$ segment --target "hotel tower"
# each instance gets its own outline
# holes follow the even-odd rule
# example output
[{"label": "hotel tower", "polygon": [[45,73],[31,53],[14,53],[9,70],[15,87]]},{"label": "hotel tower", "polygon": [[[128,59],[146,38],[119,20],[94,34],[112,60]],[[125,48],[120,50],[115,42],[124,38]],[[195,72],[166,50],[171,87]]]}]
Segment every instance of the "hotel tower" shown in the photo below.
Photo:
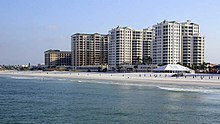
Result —
[{"label": "hotel tower", "polygon": [[71,42],[72,60],[72,66],[88,66],[103,65],[107,65],[108,61],[108,43],[109,39],[108,35],[104,35],[96,33],[94,34],[83,34],[77,33],[71,36]]},{"label": "hotel tower", "polygon": [[118,66],[123,64],[124,65],[126,64],[131,65],[132,63],[132,37],[133,37],[132,33],[132,29],[128,27],[118,27],[109,31],[110,41],[109,40],[108,55],[108,64],[110,69],[116,69]]},{"label": "hotel tower", "polygon": [[198,24],[193,23],[189,20],[187,20],[187,22],[180,23],[176,21],[166,21],[167,20],[164,21],[153,26],[153,27],[155,34],[152,47],[153,47],[153,63],[156,64],[175,64],[180,63],[186,66],[190,66],[194,65],[198,66],[204,63],[204,45],[205,39],[204,37],[200,35],[200,28]]},{"label": "hotel tower", "polygon": [[188,22],[181,23],[182,27],[182,43],[183,45],[182,50],[183,54],[182,58],[183,62],[182,60],[183,65],[188,66],[194,66],[192,65],[198,66],[202,64],[203,64],[204,60],[204,53],[205,41],[205,37],[200,35],[200,26],[197,24],[193,23],[189,20],[186,21]]},{"label": "hotel tower", "polygon": [[152,50],[152,45],[154,38],[154,30],[151,28],[145,28],[147,29],[143,29],[143,63],[147,64],[148,62],[149,56],[152,60],[152,53],[153,55]]},{"label": "hotel tower", "polygon": [[180,63],[182,60],[182,53],[181,30],[181,24],[175,21],[164,21],[160,23],[158,23],[155,25],[153,27],[155,31],[155,37],[153,41],[153,63],[156,64],[173,64]]}]

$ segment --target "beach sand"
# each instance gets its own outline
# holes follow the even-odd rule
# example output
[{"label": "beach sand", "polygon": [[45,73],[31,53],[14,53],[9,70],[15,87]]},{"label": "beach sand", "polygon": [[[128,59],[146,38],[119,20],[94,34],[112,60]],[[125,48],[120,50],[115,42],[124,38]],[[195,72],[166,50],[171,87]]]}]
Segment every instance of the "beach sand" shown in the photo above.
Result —
[{"label": "beach sand", "polygon": [[114,81],[118,81],[122,83],[124,82],[129,83],[134,83],[155,84],[168,84],[187,85],[212,85],[212,86],[216,85],[220,86],[220,75],[215,75],[193,74],[195,75],[189,74],[185,74],[185,76],[181,77],[171,77],[172,73],[112,73],[92,72],[61,72],[53,71],[49,72],[37,71],[0,71],[0,75],[10,75],[14,76],[33,77],[39,77],[52,78],[71,79],[75,80],[73,79],[80,80],[78,79],[85,80],[99,80]]}]

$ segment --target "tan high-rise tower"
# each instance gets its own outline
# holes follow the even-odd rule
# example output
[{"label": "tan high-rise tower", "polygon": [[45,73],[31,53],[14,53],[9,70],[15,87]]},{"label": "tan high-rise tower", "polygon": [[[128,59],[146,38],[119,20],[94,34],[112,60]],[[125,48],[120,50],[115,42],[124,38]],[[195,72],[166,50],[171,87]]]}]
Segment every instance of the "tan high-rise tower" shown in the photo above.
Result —
[{"label": "tan high-rise tower", "polygon": [[108,45],[109,39],[108,35],[104,35],[96,33],[94,34],[83,34],[77,33],[71,36],[71,42],[72,60],[72,65],[75,66],[85,66],[102,65],[107,65],[108,57]]}]

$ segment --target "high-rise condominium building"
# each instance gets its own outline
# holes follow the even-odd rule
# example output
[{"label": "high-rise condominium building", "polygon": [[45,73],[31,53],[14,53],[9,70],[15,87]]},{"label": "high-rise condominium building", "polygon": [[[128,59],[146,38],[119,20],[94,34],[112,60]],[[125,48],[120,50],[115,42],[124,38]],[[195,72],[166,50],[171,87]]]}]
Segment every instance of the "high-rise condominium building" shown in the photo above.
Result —
[{"label": "high-rise condominium building", "polygon": [[96,33],[94,34],[83,34],[77,33],[71,36],[71,42],[72,60],[72,65],[75,66],[85,66],[102,65],[106,65],[108,61],[108,48],[109,36]]},{"label": "high-rise condominium building", "polygon": [[148,64],[152,63],[151,62],[150,60],[149,62],[149,56],[152,61],[152,44],[154,37],[154,30],[151,28],[145,28],[147,29],[143,29],[143,63]]},{"label": "high-rise condominium building", "polygon": [[109,62],[108,60],[109,67],[117,68],[117,66],[126,64],[131,65],[142,64],[140,63],[150,64],[149,61],[149,57],[151,61],[152,59],[152,43],[154,39],[154,31],[152,28],[148,28],[141,30],[136,30],[126,27],[118,27],[114,29],[113,28],[110,32],[109,30],[110,37],[109,48]]},{"label": "high-rise condominium building", "polygon": [[45,54],[45,65],[48,66],[71,66],[71,52],[69,51],[51,50],[48,50],[44,52]]},{"label": "high-rise condominium building", "polygon": [[201,65],[204,61],[204,45],[205,39],[204,37],[200,35],[200,28],[198,24],[193,23],[189,20],[187,20],[187,22],[180,23],[175,21],[164,21],[153,26],[153,28],[155,31],[155,37],[153,41],[153,63],[156,64],[173,64],[180,63],[186,65],[184,66],[188,66],[197,65],[195,66]]},{"label": "high-rise condominium building", "polygon": [[162,22],[157,24],[153,26],[153,28],[155,31],[155,37],[153,41],[153,63],[156,64],[172,64],[181,63],[182,61],[182,50],[181,31],[181,24],[175,21],[164,21]]},{"label": "high-rise condominium building", "polygon": [[132,32],[132,64],[134,65],[142,63],[143,59],[143,30],[132,30],[131,34]]},{"label": "high-rise condominium building", "polygon": [[200,26],[197,24],[193,23],[189,20],[186,21],[188,22],[181,23],[182,25],[182,41],[183,45],[182,50],[183,54],[182,58],[183,62],[182,60],[183,65],[187,66],[191,66],[195,65],[197,66],[203,64],[204,60],[204,49],[205,37],[201,36],[200,31]]},{"label": "high-rise condominium building", "polygon": [[125,27],[118,27],[109,31],[110,41],[109,40],[108,55],[108,60],[109,68],[111,69],[115,69],[120,65],[128,64],[132,64],[132,36],[133,38],[132,32],[133,32],[131,28]]}]

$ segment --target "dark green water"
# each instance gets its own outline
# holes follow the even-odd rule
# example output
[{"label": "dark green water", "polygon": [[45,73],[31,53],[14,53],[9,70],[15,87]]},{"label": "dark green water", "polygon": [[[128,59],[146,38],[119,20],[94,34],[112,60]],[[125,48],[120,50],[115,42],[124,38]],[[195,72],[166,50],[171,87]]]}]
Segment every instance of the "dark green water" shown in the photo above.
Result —
[{"label": "dark green water", "polygon": [[36,78],[18,77],[0,76],[0,124],[15,123],[57,124],[70,123],[79,124],[84,123],[93,124],[102,123],[100,124],[110,123],[115,124],[119,123],[132,124],[155,123],[161,124],[166,123],[198,124],[205,123],[209,124],[220,123],[220,87],[177,86],[173,85],[143,85],[134,83],[132,84],[128,84],[124,81],[122,86],[118,82],[94,81],[65,80]]}]

